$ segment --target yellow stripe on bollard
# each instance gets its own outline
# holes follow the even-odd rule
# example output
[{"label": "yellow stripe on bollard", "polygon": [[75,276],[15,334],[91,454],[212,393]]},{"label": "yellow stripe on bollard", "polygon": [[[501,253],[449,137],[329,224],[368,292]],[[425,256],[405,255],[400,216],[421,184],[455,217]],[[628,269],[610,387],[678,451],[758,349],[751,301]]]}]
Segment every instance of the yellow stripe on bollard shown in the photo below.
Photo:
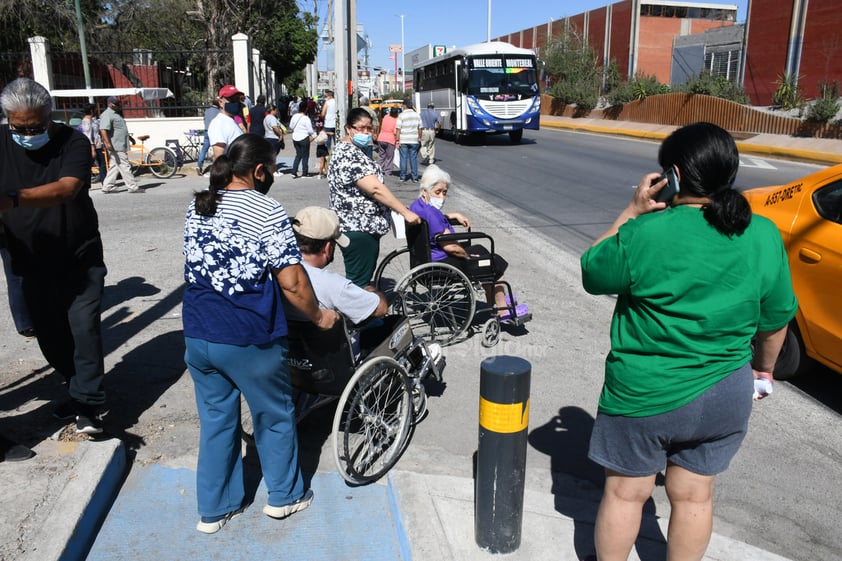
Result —
[{"label": "yellow stripe on bollard", "polygon": [[519,432],[528,428],[529,412],[529,399],[525,403],[504,404],[491,402],[480,396],[479,419],[479,425],[485,429],[493,432],[506,434]]}]

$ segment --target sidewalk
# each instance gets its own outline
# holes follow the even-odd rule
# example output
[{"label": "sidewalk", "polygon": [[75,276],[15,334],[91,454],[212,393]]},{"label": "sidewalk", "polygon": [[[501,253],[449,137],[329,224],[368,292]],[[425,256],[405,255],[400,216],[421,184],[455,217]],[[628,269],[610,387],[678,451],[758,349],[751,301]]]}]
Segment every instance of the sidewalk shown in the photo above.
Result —
[{"label": "sidewalk", "polygon": [[[831,164],[842,164],[842,140],[800,137],[768,134],[759,134],[737,141],[737,146],[741,153],[763,156]],[[541,115],[541,124],[542,128],[555,128],[603,134],[627,136],[652,140],[662,140],[678,127],[665,125],[598,119],[557,117]]]},{"label": "sidewalk", "polygon": [[[480,549],[474,541],[473,482],[470,476],[416,473],[400,463],[383,481],[354,489],[345,485],[326,460],[314,468],[311,484],[317,495],[311,508],[282,522],[272,521],[260,512],[265,491],[257,488],[255,504],[216,535],[204,536],[195,531],[195,456],[187,454],[162,466],[152,460],[128,465],[126,444],[116,439],[80,442],[45,439],[36,446],[37,457],[25,462],[0,464],[0,508],[5,514],[0,525],[0,561],[81,561],[88,550],[90,561],[140,558],[159,561],[258,559],[353,560],[473,561],[500,558]],[[593,553],[587,549],[597,502],[538,490],[526,485],[521,547],[504,559],[519,561],[575,561]],[[763,135],[742,142],[739,149],[761,155],[780,154],[813,161],[842,162],[842,142],[816,139],[773,138]],[[546,117],[542,126],[660,139],[673,129],[650,125]],[[715,533],[705,559],[709,561],[776,561],[784,558]],[[195,427],[182,427],[167,418],[166,408],[160,413],[162,438],[169,438],[173,448],[195,440]],[[44,364],[34,343],[28,343],[27,357],[18,358],[20,377],[26,379],[27,364]],[[199,186],[198,177],[172,180],[164,189],[181,189],[186,197]],[[162,335],[177,334],[181,318],[163,317]],[[667,534],[663,519],[650,518],[651,538]],[[637,545],[644,550],[660,547],[655,539],[643,539]],[[191,399],[190,393],[181,393],[178,400]]]}]

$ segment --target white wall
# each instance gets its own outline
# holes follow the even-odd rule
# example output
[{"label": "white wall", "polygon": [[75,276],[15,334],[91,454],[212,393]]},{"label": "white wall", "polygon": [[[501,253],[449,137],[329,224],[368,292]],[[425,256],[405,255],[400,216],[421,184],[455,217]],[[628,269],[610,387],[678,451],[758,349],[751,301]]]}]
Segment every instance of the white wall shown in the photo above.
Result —
[{"label": "white wall", "polygon": [[130,133],[135,139],[142,134],[151,137],[144,142],[147,149],[165,145],[167,139],[177,139],[182,146],[186,143],[185,133],[189,130],[202,130],[204,126],[202,117],[187,117],[181,118],[170,117],[166,118],[126,118],[127,125]]}]

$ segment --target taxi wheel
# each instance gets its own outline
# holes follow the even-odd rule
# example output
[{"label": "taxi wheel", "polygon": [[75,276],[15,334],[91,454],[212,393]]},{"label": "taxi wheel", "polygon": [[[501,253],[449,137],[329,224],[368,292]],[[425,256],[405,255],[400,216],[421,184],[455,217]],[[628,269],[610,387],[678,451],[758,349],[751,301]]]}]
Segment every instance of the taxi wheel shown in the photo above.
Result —
[{"label": "taxi wheel", "polygon": [[800,375],[812,368],[814,361],[807,356],[797,323],[794,321],[790,323],[784,343],[776,363],[774,375],[776,380],[788,380]]}]

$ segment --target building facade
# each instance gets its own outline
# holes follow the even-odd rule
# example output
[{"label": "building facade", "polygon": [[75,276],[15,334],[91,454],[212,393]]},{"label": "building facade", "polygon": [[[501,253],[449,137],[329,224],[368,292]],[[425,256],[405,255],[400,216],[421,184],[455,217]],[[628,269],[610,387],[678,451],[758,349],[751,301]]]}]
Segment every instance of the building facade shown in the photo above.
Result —
[{"label": "building facade", "polygon": [[805,98],[811,99],[819,96],[819,82],[842,81],[842,11],[839,0],[761,0],[749,0],[749,10],[747,26],[745,74],[743,86],[755,105],[769,105],[780,78],[784,73],[798,77],[798,84]]},{"label": "building facade", "polygon": [[655,76],[662,83],[670,83],[672,62],[671,57],[674,37],[702,33],[710,29],[735,25],[737,14],[737,5],[729,5],[693,2],[673,2],[661,0],[623,0],[613,4],[502,36],[494,40],[504,41],[520,47],[534,49],[540,57],[541,48],[547,44],[550,37],[561,35],[567,31],[574,30],[599,54],[605,66],[613,59],[623,75],[630,77],[639,74]]}]

